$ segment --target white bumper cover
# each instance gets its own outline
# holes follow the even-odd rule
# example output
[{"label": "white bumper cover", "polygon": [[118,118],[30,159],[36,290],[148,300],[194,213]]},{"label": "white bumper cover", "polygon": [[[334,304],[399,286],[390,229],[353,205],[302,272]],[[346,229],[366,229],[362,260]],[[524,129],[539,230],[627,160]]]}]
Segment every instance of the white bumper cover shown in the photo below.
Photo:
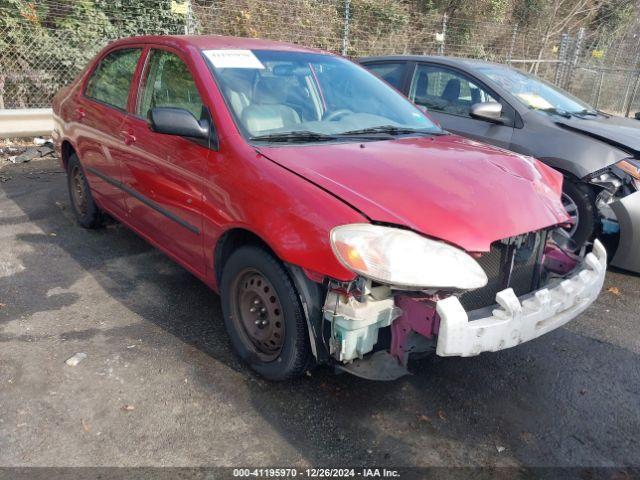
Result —
[{"label": "white bumper cover", "polygon": [[473,356],[486,351],[496,351],[512,347],[540,336],[563,325],[584,311],[597,297],[602,288],[606,272],[607,258],[606,250],[600,242],[595,240],[592,252],[586,256],[579,270],[569,278],[553,282],[532,294],[521,302],[510,287],[496,294],[496,301],[501,308],[495,309],[491,316],[470,321],[467,314],[457,297],[450,297],[438,302],[436,306],[440,319],[440,323],[436,353],[440,356]]}]

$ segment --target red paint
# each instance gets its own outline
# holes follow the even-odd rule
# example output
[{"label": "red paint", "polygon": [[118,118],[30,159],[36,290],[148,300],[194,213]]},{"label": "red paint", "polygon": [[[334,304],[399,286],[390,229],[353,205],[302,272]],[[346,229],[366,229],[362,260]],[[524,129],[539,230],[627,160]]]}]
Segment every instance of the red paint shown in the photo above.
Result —
[{"label": "red paint", "polygon": [[[55,141],[59,149],[65,141],[78,153],[98,205],[215,288],[214,252],[221,235],[233,228],[247,229],[263,239],[282,260],[300,266],[317,279],[325,276],[348,281],[354,276],[335,259],[329,244],[329,232],[335,226],[350,223],[374,221],[401,225],[474,251],[487,251],[492,241],[563,222],[567,219],[560,202],[561,175],[538,163],[506,152],[454,136],[385,141],[361,143],[255,148],[241,136],[201,54],[201,49],[262,49],[313,51],[302,47],[260,40],[219,37],[135,37],[115,42],[104,49],[71,86],[62,90],[54,99]],[[143,81],[145,60],[151,48],[162,48],[178,53],[192,73],[202,100],[211,111],[219,142],[219,150],[213,151],[182,138],[155,133],[135,113],[139,84]],[[97,62],[107,53],[126,46],[143,48],[125,112],[105,105],[83,96],[84,85]],[[197,234],[163,216],[134,197],[87,170],[92,168],[146,197],[197,229]]]},{"label": "red paint", "polygon": [[262,153],[278,163],[301,174],[342,198],[375,221],[407,226],[423,234],[449,242],[470,251],[488,251],[492,242],[566,221],[568,217],[560,201],[561,176],[539,162],[453,135],[433,138],[423,137],[365,143],[362,149],[358,143],[307,146],[298,148],[280,147],[261,148]]},{"label": "red paint", "polygon": [[390,353],[397,358],[400,363],[405,365],[410,352],[407,343],[413,331],[427,338],[431,338],[438,333],[439,324],[440,320],[436,311],[435,302],[428,299],[418,299],[403,295],[400,295],[395,297],[395,304],[404,312],[391,324],[391,334],[392,332]]},{"label": "red paint", "polygon": [[577,265],[579,261],[579,258],[564,251],[558,247],[552,244],[547,244],[544,251],[542,263],[544,266],[545,270],[561,275],[565,275],[574,269]]}]

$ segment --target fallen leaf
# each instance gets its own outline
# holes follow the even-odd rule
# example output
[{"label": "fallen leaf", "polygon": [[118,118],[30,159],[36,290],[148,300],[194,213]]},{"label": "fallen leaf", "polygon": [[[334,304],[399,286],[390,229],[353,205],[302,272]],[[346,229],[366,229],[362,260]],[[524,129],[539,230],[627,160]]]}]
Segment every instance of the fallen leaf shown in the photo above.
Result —
[{"label": "fallen leaf", "polygon": [[431,418],[426,415],[422,414],[418,416],[418,421],[422,422],[426,422],[430,423],[431,422]]},{"label": "fallen leaf", "polygon": [[443,410],[439,410],[438,412],[438,416],[441,420],[446,421],[447,421],[447,417],[444,411]]},{"label": "fallen leaf", "polygon": [[620,297],[621,295],[620,291],[618,287],[609,287],[606,291],[617,297]]},{"label": "fallen leaf", "polygon": [[581,389],[579,393],[582,395],[585,395],[587,393],[587,389],[583,389],[585,388]]},{"label": "fallen leaf", "polygon": [[498,453],[501,453],[507,449],[503,446],[496,446],[496,449]]},{"label": "fallen leaf", "polygon": [[128,405],[124,405],[120,408],[124,411],[131,411],[135,410],[135,406],[126,404]]},{"label": "fallen leaf", "polygon": [[0,303],[0,309],[4,308],[5,306],[6,308],[6,304],[2,303]]},{"label": "fallen leaf", "polygon": [[87,433],[88,433],[91,431],[91,427],[89,423],[84,419],[81,419],[81,423],[84,431]]},{"label": "fallen leaf", "polygon": [[56,233],[52,232],[48,234],[50,235],[48,236],[55,237],[58,235]]}]

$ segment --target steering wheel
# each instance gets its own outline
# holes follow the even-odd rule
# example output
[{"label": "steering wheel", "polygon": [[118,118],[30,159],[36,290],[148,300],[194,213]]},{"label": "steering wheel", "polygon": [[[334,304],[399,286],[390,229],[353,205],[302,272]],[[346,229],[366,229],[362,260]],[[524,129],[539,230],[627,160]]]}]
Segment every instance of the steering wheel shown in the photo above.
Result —
[{"label": "steering wheel", "polygon": [[339,109],[326,114],[323,120],[328,121],[335,121],[339,119],[339,118],[349,114],[353,114],[353,111],[352,111],[348,109]]}]

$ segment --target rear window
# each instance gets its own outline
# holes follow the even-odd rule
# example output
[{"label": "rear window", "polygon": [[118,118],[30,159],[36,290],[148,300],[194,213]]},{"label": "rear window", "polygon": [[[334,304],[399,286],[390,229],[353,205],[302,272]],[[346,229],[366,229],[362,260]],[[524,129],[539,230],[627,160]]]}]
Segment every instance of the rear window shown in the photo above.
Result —
[{"label": "rear window", "polygon": [[141,54],[141,49],[121,49],[113,52],[104,57],[92,74],[87,84],[85,95],[101,102],[120,109],[125,110],[132,80],[138,60]]}]

